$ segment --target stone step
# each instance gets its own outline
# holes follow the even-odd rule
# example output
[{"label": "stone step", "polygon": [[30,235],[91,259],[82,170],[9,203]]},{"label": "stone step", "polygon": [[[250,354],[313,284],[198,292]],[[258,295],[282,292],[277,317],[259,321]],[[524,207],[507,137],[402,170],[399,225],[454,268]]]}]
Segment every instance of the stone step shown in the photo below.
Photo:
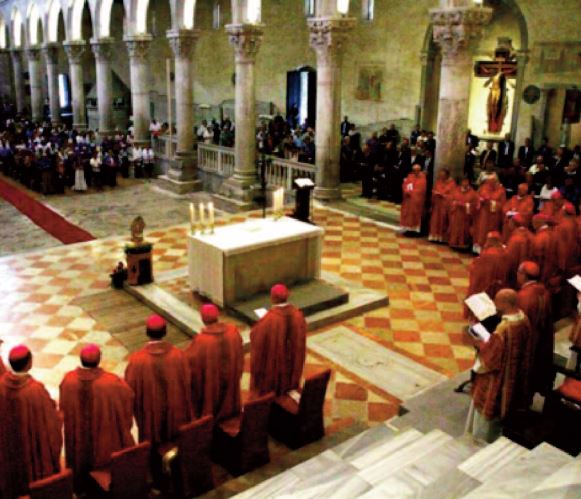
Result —
[{"label": "stone step", "polygon": [[484,484],[474,490],[464,497],[468,499],[528,497],[529,492],[543,481],[547,477],[573,461],[572,457],[560,450],[544,442],[528,453],[524,454],[508,463],[486,480]]},{"label": "stone step", "polygon": [[572,499],[581,497],[581,454],[577,459],[563,466],[549,477],[545,479],[530,492],[527,497],[534,499],[564,499],[568,498]]},{"label": "stone step", "polygon": [[359,471],[358,475],[374,486],[378,485],[389,477],[393,476],[399,471],[440,448],[454,439],[451,436],[439,430],[435,430],[386,455],[382,458],[376,460]]},{"label": "stone step", "polygon": [[331,450],[344,460],[352,461],[386,443],[394,438],[401,433],[390,427],[384,422],[348,440]]},{"label": "stone step", "polygon": [[371,466],[379,460],[391,455],[398,450],[407,446],[423,437],[422,433],[414,429],[409,429],[371,450],[367,452],[361,452],[352,459],[346,459],[346,461],[361,470]]},{"label": "stone step", "polygon": [[473,439],[460,438],[447,442],[415,460],[409,465],[379,483],[376,487],[397,497],[420,496],[426,488],[443,476],[455,470],[457,466],[482,448],[482,444],[475,443]]},{"label": "stone step", "polygon": [[483,483],[502,469],[511,462],[528,453],[527,449],[515,443],[504,437],[501,437],[493,443],[484,448],[468,459],[458,467],[460,471],[477,480]]}]

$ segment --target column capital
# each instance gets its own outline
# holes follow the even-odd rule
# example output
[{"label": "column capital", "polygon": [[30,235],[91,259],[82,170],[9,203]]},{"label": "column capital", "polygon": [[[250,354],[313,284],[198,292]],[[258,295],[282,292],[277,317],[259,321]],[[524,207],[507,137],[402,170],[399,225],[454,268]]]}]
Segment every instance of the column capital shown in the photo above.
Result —
[{"label": "column capital", "polygon": [[441,48],[444,56],[453,57],[463,51],[469,49],[472,42],[482,36],[484,27],[492,20],[493,9],[488,7],[470,6],[465,6],[461,7],[449,7],[430,9],[429,13],[433,28],[433,39]]},{"label": "column capital", "polygon": [[25,49],[25,52],[27,57],[29,61],[39,61],[40,59],[41,51],[41,47],[37,45],[35,46],[30,46]]},{"label": "column capital", "polygon": [[115,44],[115,40],[110,37],[106,37],[108,38],[91,39],[90,44],[95,57],[98,62],[110,62],[112,58],[113,50]]},{"label": "column capital", "polygon": [[60,45],[57,43],[48,43],[43,45],[41,49],[44,56],[49,64],[58,64],[58,52]]},{"label": "column capital", "polygon": [[354,18],[332,16],[334,17],[328,17],[308,18],[308,24],[310,35],[310,44],[317,54],[318,59],[317,64],[327,64],[333,57],[341,54],[347,37],[348,32],[354,28],[356,22]]},{"label": "column capital", "polygon": [[63,46],[67,56],[70,64],[80,64],[85,53],[87,48],[87,43],[83,40],[74,41],[64,42]]},{"label": "column capital", "polygon": [[200,35],[200,29],[194,29],[190,30],[183,29],[179,30],[168,30],[166,34],[168,40],[176,58],[192,58],[195,50],[196,43]]},{"label": "column capital", "polygon": [[225,27],[229,37],[229,42],[234,48],[236,57],[238,62],[254,62],[262,41],[263,35],[263,24],[230,24]]},{"label": "column capital", "polygon": [[153,36],[149,34],[144,34],[142,35],[125,37],[123,42],[125,42],[131,59],[139,59],[144,60],[147,56]]}]

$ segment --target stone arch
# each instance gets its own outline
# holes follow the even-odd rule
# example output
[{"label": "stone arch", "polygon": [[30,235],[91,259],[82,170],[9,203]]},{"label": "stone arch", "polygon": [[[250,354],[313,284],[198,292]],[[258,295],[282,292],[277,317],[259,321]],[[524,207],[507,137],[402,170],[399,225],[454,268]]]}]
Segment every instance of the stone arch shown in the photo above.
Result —
[{"label": "stone arch", "polygon": [[[111,23],[114,1],[115,0],[100,0],[95,11],[95,27],[94,25],[95,36],[99,38],[107,38],[111,36]],[[128,19],[128,15],[130,11],[129,2],[128,0],[123,0],[123,13],[124,19]]]},{"label": "stone arch", "polygon": [[24,26],[21,12],[15,7],[12,12],[11,18],[12,30],[12,44],[13,48],[21,48],[23,44],[23,30]]},{"label": "stone arch", "polygon": [[46,24],[47,26],[47,42],[51,43],[58,42],[59,34],[59,26],[60,16],[63,15],[62,7],[60,1],[61,0],[52,0],[49,5],[47,16],[47,20]]},{"label": "stone arch", "polygon": [[69,37],[71,41],[77,41],[83,39],[82,32],[82,21],[84,8],[87,0],[72,0],[70,15],[70,35]]},{"label": "stone arch", "polygon": [[[131,9],[130,10],[130,17],[131,23],[129,24],[133,27],[132,34],[136,35],[140,35],[148,33],[148,20],[150,5],[150,0],[133,0]],[[170,10],[170,14],[171,20],[170,25],[172,29],[181,24],[176,23],[175,14],[175,5],[173,1],[167,0]]]},{"label": "stone arch", "polygon": [[28,42],[30,46],[33,46],[41,44],[43,40],[42,39],[43,30],[42,19],[38,5],[33,1],[29,6],[27,13],[28,31]]},{"label": "stone arch", "polygon": [[1,14],[0,17],[0,49],[3,49],[2,50],[7,48],[7,29],[5,21],[3,16]]},{"label": "stone arch", "polygon": [[262,1],[260,0],[232,0],[231,8],[232,10],[232,24],[254,23],[258,23],[261,21]]},{"label": "stone arch", "polygon": [[196,0],[184,0],[181,8],[182,10],[179,16],[179,25],[186,29],[193,29],[195,26],[195,18]]}]

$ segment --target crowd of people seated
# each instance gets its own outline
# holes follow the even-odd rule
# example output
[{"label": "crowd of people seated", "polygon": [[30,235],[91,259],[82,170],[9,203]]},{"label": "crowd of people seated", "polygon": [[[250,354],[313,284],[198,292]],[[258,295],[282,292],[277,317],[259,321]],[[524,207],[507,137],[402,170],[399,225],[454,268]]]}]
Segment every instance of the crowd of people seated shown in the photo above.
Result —
[{"label": "crowd of people seated", "polygon": [[[219,309],[211,304],[204,304],[200,311],[204,327],[183,351],[164,340],[167,328],[165,320],[154,314],[145,324],[148,341],[141,349],[130,355],[123,379],[100,368],[101,350],[96,344],[85,345],[80,351],[80,367],[66,374],[61,383],[58,407],[42,384],[29,374],[33,361],[32,351],[23,344],[12,348],[8,355],[9,369],[0,361],[0,496],[14,498],[28,494],[30,483],[55,475],[60,472],[63,426],[66,467],[72,470],[75,490],[80,493],[89,489],[94,472],[104,471],[111,462],[112,454],[135,445],[132,428],[135,419],[139,441],[151,444],[151,472],[154,482],[161,472],[160,467],[185,425],[207,417],[230,434],[241,415],[242,407],[240,383],[244,365],[242,339],[236,326],[219,321]],[[251,356],[250,400],[281,400],[284,405],[295,404],[297,409],[306,351],[306,323],[302,312],[289,302],[289,290],[279,283],[271,289],[272,308],[253,326],[250,336]]]}]

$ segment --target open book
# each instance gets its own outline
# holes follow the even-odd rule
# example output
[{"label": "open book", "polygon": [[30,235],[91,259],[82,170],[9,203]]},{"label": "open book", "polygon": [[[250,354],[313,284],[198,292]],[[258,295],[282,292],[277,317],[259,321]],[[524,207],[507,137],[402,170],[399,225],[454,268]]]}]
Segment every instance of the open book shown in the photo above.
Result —
[{"label": "open book", "polygon": [[495,305],[491,298],[484,292],[476,294],[469,297],[465,300],[465,303],[478,320],[481,321],[491,316],[496,314],[497,310]]},{"label": "open book", "polygon": [[481,323],[477,323],[471,326],[470,326],[468,330],[469,334],[478,340],[485,342],[489,340],[491,335],[489,331]]},{"label": "open book", "polygon": [[577,275],[575,275],[575,276],[567,280],[573,287],[575,287],[578,292],[581,292],[581,276]]},{"label": "open book", "polygon": [[286,393],[291,398],[298,404],[300,403],[301,393],[296,390],[292,390]]},{"label": "open book", "polygon": [[301,188],[306,187],[312,187],[315,185],[313,181],[309,178],[298,178],[294,181],[297,186]]}]

